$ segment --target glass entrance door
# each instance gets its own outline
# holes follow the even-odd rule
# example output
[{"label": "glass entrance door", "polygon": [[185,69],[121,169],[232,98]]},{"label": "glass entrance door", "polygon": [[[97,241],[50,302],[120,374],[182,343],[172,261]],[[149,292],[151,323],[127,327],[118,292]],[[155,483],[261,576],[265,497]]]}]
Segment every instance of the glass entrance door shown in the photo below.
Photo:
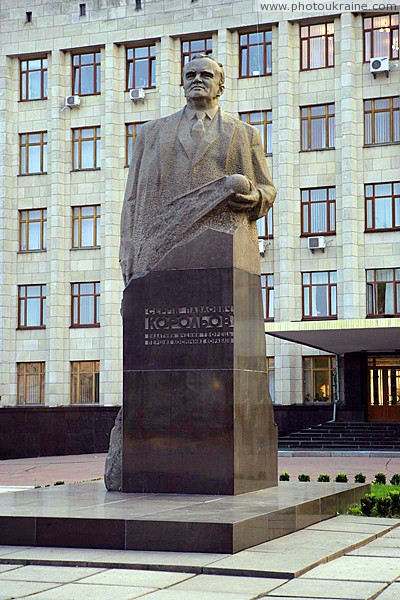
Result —
[{"label": "glass entrance door", "polygon": [[369,377],[368,421],[378,421],[387,422],[400,421],[400,356],[382,356],[368,358]]}]

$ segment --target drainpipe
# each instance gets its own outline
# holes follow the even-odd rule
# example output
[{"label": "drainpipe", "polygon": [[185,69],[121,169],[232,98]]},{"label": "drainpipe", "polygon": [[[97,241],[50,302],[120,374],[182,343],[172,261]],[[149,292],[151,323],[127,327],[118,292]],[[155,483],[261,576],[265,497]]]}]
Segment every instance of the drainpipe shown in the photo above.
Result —
[{"label": "drainpipe", "polygon": [[333,409],[332,422],[335,422],[337,417],[337,405],[339,401],[340,386],[339,379],[339,363],[340,355],[336,353],[336,385],[335,394],[333,400]]}]

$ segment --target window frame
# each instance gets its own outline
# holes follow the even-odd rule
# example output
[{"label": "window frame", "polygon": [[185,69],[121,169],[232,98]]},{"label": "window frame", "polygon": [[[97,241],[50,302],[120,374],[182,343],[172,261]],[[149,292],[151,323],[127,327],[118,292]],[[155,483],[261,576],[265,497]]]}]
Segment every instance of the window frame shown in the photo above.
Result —
[{"label": "window frame", "polygon": [[[268,356],[266,358],[266,369],[267,377],[268,391],[271,398],[272,403],[275,404],[275,358],[273,355],[272,357]],[[270,374],[272,373],[274,374],[273,385],[273,397],[270,392],[271,386]]]},{"label": "window frame", "polygon": [[[239,118],[244,122],[252,126],[262,125],[264,132],[264,148],[263,148],[265,156],[273,156],[272,145],[272,136],[273,134],[272,129],[273,125],[272,114],[272,109],[263,109],[259,110],[239,112]],[[251,122],[251,116],[262,112],[263,117],[263,121]],[[268,152],[268,148],[269,144],[271,148],[271,152]],[[242,118],[246,116],[246,119]]]},{"label": "window frame", "polygon": [[[302,321],[306,321],[313,320],[311,321],[332,320],[337,320],[337,271],[333,270],[329,270],[325,271],[307,271],[301,273],[302,277]],[[312,291],[313,287],[328,287],[328,315],[320,316],[312,316],[313,309],[312,298]],[[312,277],[313,273],[328,273],[328,283],[316,284],[312,284]],[[305,297],[306,289],[309,296],[308,299],[310,315],[305,315]],[[335,288],[336,308],[336,313],[333,313],[332,308],[332,289]],[[305,285],[304,281],[304,275],[310,275],[310,283]],[[333,272],[336,276],[336,282],[331,282],[331,275]]]},{"label": "window frame", "polygon": [[[202,54],[208,56],[212,56],[213,50],[212,46],[213,38],[212,34],[202,35],[198,37],[182,37],[180,41],[181,41],[181,73],[185,65],[185,57],[188,57],[188,63],[192,59],[194,55],[198,54]],[[191,50],[191,44],[194,42],[204,42],[203,47],[204,45],[204,50]],[[183,48],[184,44],[189,44],[189,50],[184,52]],[[207,48],[207,42],[211,42],[211,48]]]},{"label": "window frame", "polygon": [[[300,152],[307,152],[335,150],[335,127],[336,123],[335,102],[328,102],[330,103],[312,105],[300,106]],[[323,147],[311,148],[312,132],[311,123],[316,120],[325,120],[325,138],[326,144],[329,144],[329,119],[333,117],[333,135],[332,146],[326,145]],[[307,148],[303,148],[303,126],[302,128],[303,121],[307,121],[308,125],[307,136]],[[325,107],[325,115],[311,116],[311,108],[317,108],[320,107]],[[307,108],[307,116],[303,117],[302,111]],[[329,107],[333,105],[333,113],[329,113]]]},{"label": "window frame", "polygon": [[[273,30],[271,26],[260,30],[256,29],[244,32],[240,31],[238,32],[239,38],[239,79],[245,79],[257,77],[272,76],[272,52]],[[249,48],[253,46],[262,46],[264,70],[257,75],[253,75],[249,74],[250,64],[250,55]],[[263,33],[263,42],[250,43],[249,39],[249,35],[255,34]],[[246,74],[242,76],[243,55],[243,49],[247,49],[246,66]],[[268,53],[266,48],[270,47],[271,57],[271,68],[268,72],[267,65],[267,59]],[[247,43],[243,44],[240,39],[243,35],[247,36]],[[266,33],[271,33],[271,41],[266,41]]]},{"label": "window frame", "polygon": [[[100,227],[101,211],[101,207],[100,203],[95,205],[84,205],[72,206],[72,250],[83,249],[100,248],[100,240],[97,238],[100,237],[100,231],[98,237],[98,227]],[[82,220],[89,220],[90,218],[93,222],[92,226],[93,230],[93,239],[95,244],[91,246],[82,246]],[[93,215],[82,215],[82,208],[93,208]],[[78,245],[76,245],[75,234],[75,222],[78,221]],[[77,209],[78,215],[74,216]]]},{"label": "window frame", "polygon": [[[19,252],[23,253],[38,252],[46,251],[47,247],[47,208],[41,208],[37,209],[21,209],[18,211],[19,215]],[[34,249],[29,248],[29,223],[40,223],[40,248]],[[33,212],[37,212],[40,211],[40,219],[30,219],[29,214]],[[22,247],[23,245],[22,225],[25,224],[25,249]],[[26,213],[26,219],[23,218],[23,213]]]},{"label": "window frame", "polygon": [[[17,406],[41,406],[45,405],[45,361],[39,361],[37,362],[17,362],[17,393],[16,402]],[[26,402],[27,394],[27,377],[36,375],[38,379],[38,392],[39,402]],[[39,371],[37,374],[27,373],[27,366],[38,365]],[[21,385],[23,391],[22,395],[25,401],[20,402],[20,395]]]},{"label": "window frame", "polygon": [[[377,318],[400,317],[400,299],[397,288],[400,287],[400,276],[396,280],[396,272],[399,268],[388,267],[390,268],[374,269],[366,269],[366,304],[367,302],[366,318]],[[376,313],[378,312],[370,313],[369,310],[369,293],[368,295],[369,286],[372,286],[373,290],[373,304],[376,311],[378,305],[377,300],[377,283],[393,283],[393,299],[394,313]],[[382,270],[386,271],[390,269],[393,273],[393,280],[378,281],[376,277],[376,272]],[[368,273],[373,271],[374,277],[373,281],[368,281]],[[395,312],[397,307],[399,307],[399,311]]]},{"label": "window frame", "polygon": [[[336,359],[333,355],[304,355],[302,358],[302,382],[303,404],[332,404],[334,401],[336,390],[335,391]],[[329,401],[323,400],[316,400],[315,383],[314,374],[317,372],[322,372],[328,370],[330,375],[331,397]],[[312,394],[310,400],[306,401],[306,371],[310,371],[310,379]],[[315,361],[322,358],[329,359],[328,367],[323,368],[315,366]],[[310,360],[310,367],[305,367],[306,360]]]},{"label": "window frame", "polygon": [[[46,329],[46,284],[24,284],[22,285],[18,285],[18,330]],[[23,314],[23,321],[27,324],[28,310],[28,300],[31,298],[39,298],[40,302],[40,325],[22,325],[22,312]],[[28,296],[28,289],[31,287],[40,287],[40,296]],[[25,289],[25,295],[21,294]]]},{"label": "window frame", "polygon": [[[45,76],[48,72],[48,55],[42,55],[38,56],[31,56],[26,58],[22,57],[19,58],[19,102],[38,101],[48,99],[47,92],[48,92],[47,85],[47,75]],[[29,98],[29,79],[28,72],[40,72],[40,85],[41,93],[39,98]],[[29,69],[29,62],[41,60],[41,65],[39,69]],[[22,65],[25,61],[27,64],[27,68],[23,69]],[[25,81],[25,87],[23,84],[23,75],[26,74]],[[23,97],[23,91],[25,91],[26,98]],[[43,61],[46,61],[46,65],[43,67]],[[22,90],[24,86],[25,90]],[[46,86],[45,83],[45,78],[46,80]]]},{"label": "window frame", "polygon": [[[157,85],[156,78],[156,61],[157,53],[156,42],[151,42],[130,46],[126,46],[125,51],[126,84],[125,91],[128,92],[133,89],[138,89],[133,85],[132,87],[129,86],[130,74],[130,65],[132,62],[132,83],[134,84],[135,80],[135,62],[144,58],[148,59],[147,74],[148,81],[151,85],[143,87],[143,89],[156,89]],[[144,49],[144,47],[148,49],[147,57],[141,57],[135,58],[134,54],[136,49]],[[155,80],[153,85],[152,83],[152,63],[155,62],[154,71]],[[133,50],[133,57],[128,59],[128,53]],[[151,48],[154,48],[154,55],[151,55]]]},{"label": "window frame", "polygon": [[[261,291],[265,290],[265,311],[264,308],[264,301],[263,304],[263,310],[264,322],[273,322],[274,320],[275,299],[274,286],[274,273],[261,273]],[[270,312],[271,306],[272,304],[272,316],[268,316]],[[263,292],[262,297],[264,298]],[[270,282],[270,277],[272,279]]]},{"label": "window frame", "polygon": [[[336,190],[335,186],[322,186],[314,188],[300,188],[301,228],[301,237],[320,236],[336,235]],[[306,232],[304,229],[304,220],[303,207],[307,205],[308,220],[309,226],[311,223],[311,207],[316,204],[326,204],[326,220],[328,227],[330,226],[332,209],[334,210],[335,222],[335,228],[332,230],[329,229],[323,232]],[[326,200],[311,202],[311,190],[326,190]],[[335,190],[335,199],[329,199],[329,190]],[[303,193],[308,193],[308,202],[303,201]]]},{"label": "window frame", "polygon": [[[84,96],[101,95],[101,66],[102,58],[100,49],[87,52],[76,52],[71,55],[72,69],[72,95]],[[89,93],[81,93],[82,79],[78,72],[82,66],[92,66],[93,72],[92,82],[94,91]],[[88,64],[82,65],[82,56],[88,56],[93,54],[93,62]],[[75,91],[75,87],[77,75],[79,76],[79,87],[78,91]],[[76,58],[80,59],[78,65],[74,64]],[[96,59],[97,55],[100,56],[99,60]],[[96,68],[99,67],[99,70]]]},{"label": "window frame", "polygon": [[264,220],[264,224],[265,234],[267,235],[261,236],[263,235],[258,235],[258,240],[272,240],[274,236],[273,235],[274,227],[273,206],[271,206],[268,211],[267,215],[257,220],[257,224],[260,220]]},{"label": "window frame", "polygon": [[[396,226],[396,199],[398,199],[400,206],[400,181],[390,181],[392,182],[364,183],[364,192],[365,224],[364,233],[370,233],[392,231],[396,231],[400,230],[400,214],[399,217],[399,225]],[[387,197],[387,195],[383,196],[376,196],[375,189],[379,185],[391,185],[392,190],[391,192],[392,226],[387,228],[375,228],[375,199],[380,198]],[[368,227],[368,201],[371,201],[372,206],[371,211],[371,218],[373,223],[373,227]],[[371,185],[373,196],[367,196],[367,188]],[[395,185],[399,185],[399,193],[395,194],[394,187]]]},{"label": "window frame", "polygon": [[[327,21],[329,22],[321,21],[323,22],[309,24],[299,25],[300,45],[300,71],[306,71],[330,68],[335,68],[335,56],[334,33],[334,21]],[[320,38],[325,37],[325,65],[318,67],[310,67],[311,50],[310,49],[310,40],[314,38]],[[325,25],[325,32],[323,36],[319,35],[310,35],[310,27],[315,25]],[[308,66],[304,68],[303,61],[303,41],[307,41],[307,58]],[[331,38],[333,41],[333,47],[332,64],[328,64],[329,60],[329,42]],[[333,25],[333,33],[328,35],[327,31],[327,25]],[[308,29],[307,35],[303,37],[301,32],[304,27]]]},{"label": "window frame", "polygon": [[[76,128],[72,128],[72,172],[87,171],[101,170],[101,128],[100,124],[95,126],[89,126]],[[92,141],[93,145],[93,164],[97,166],[82,168],[82,141]],[[93,131],[93,138],[82,138],[82,131],[90,130],[91,128]],[[76,156],[75,144],[77,144],[78,152],[78,167],[75,169],[75,154]],[[100,147],[98,153],[97,146],[97,142],[100,142]],[[78,138],[74,138],[77,131],[78,133]]]},{"label": "window frame", "polygon": [[[36,131],[34,132],[23,132],[19,133],[19,176],[43,175],[47,174],[47,155],[48,133],[47,131]],[[40,146],[40,171],[29,171],[29,148]],[[26,155],[25,160],[26,172],[22,172],[22,160],[23,148],[25,148]],[[29,142],[29,138],[34,135],[40,135],[40,139],[39,142]],[[23,137],[26,136],[26,142],[23,144]],[[46,170],[43,169],[46,164]]]},{"label": "window frame", "polygon": [[[395,112],[399,112],[399,121],[400,119],[400,95],[396,96],[364,99],[363,104],[364,140],[364,147],[379,146],[392,145],[400,143],[400,135],[398,140],[394,142],[394,120]],[[375,142],[375,114],[380,113],[385,113],[389,111],[390,117],[390,141],[382,142]],[[385,109],[375,109],[375,102],[378,100],[389,100],[389,108]],[[366,115],[371,114],[371,135],[372,141],[368,143],[366,134],[367,130],[367,122]],[[393,105],[393,100],[399,98],[399,106],[395,107]],[[371,109],[366,109],[366,103],[371,101]],[[399,131],[400,129],[400,123],[399,125]]]},{"label": "window frame", "polygon": [[[376,14],[369,16],[367,15],[363,17],[363,63],[369,63],[370,59],[377,58],[374,54],[374,37],[373,32],[378,29],[382,29],[382,26],[378,27],[374,27],[374,18],[378,17],[382,18],[389,17],[390,25],[385,29],[389,28],[389,47],[390,51],[389,56],[389,60],[398,60],[400,57],[400,53],[397,49],[397,55],[394,54],[394,33],[397,28],[398,36],[398,40],[400,40],[400,27],[398,15],[395,13],[386,14]],[[367,33],[370,33],[370,58],[367,58],[367,51],[366,37]],[[367,19],[371,19],[371,28],[366,28],[365,24]],[[392,17],[395,17],[396,15],[398,20],[397,24],[392,25]]]},{"label": "window frame", "polygon": [[[132,154],[131,161],[133,156],[133,152],[136,140],[138,134],[137,127],[139,125],[141,126],[148,121],[139,121],[133,122],[125,123],[125,167],[130,167],[129,154],[129,140],[132,139]],[[129,127],[132,127],[132,134],[129,133]]]},{"label": "window frame", "polygon": [[[77,328],[96,328],[100,327],[99,313],[100,313],[100,281],[92,281],[86,282],[71,282],[71,323],[70,327],[74,329]],[[93,299],[93,323],[81,323],[81,297],[89,297]],[[93,284],[93,293],[81,293],[81,285]],[[75,322],[74,300],[77,299],[77,319]],[[78,286],[78,292],[76,293],[73,286]]]},{"label": "window frame", "polygon": [[[100,403],[100,361],[90,361],[87,360],[83,361],[70,361],[70,405],[96,405]],[[92,377],[92,402],[73,401],[75,395],[80,401],[81,394],[80,394],[82,385],[81,378],[82,373],[81,368],[81,364],[90,364],[90,362],[93,366],[91,373]],[[76,364],[77,370],[75,373],[74,368]],[[75,394],[73,393],[75,388]]]}]

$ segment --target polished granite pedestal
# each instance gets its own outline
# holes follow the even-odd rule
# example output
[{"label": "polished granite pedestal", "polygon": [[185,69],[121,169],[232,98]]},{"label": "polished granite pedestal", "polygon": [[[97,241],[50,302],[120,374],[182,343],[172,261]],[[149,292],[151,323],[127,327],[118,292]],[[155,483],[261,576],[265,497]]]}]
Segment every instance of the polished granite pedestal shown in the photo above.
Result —
[{"label": "polished granite pedestal", "polygon": [[370,484],[352,484],[284,482],[275,487],[235,496],[211,496],[201,495],[110,493],[105,490],[103,482],[84,483],[30,490],[0,495],[0,545],[12,545],[159,551],[221,553],[230,554],[285,535],[334,516],[359,500],[370,488]]}]

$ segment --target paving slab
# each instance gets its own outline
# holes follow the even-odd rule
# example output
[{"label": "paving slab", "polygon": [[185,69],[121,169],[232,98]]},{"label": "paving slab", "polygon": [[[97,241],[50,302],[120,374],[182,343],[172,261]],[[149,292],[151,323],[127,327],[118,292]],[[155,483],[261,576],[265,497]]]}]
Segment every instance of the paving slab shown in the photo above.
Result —
[{"label": "paving slab", "polygon": [[101,572],[101,569],[90,568],[68,567],[58,567],[29,565],[18,568],[15,568],[11,571],[0,573],[0,590],[4,580],[8,580],[51,583],[62,583],[75,581]]},{"label": "paving slab", "polygon": [[400,547],[383,546],[383,547],[372,546],[372,544],[369,544],[366,546],[350,552],[347,554],[348,556],[371,557],[383,557],[396,558],[400,559]]},{"label": "paving slab", "polygon": [[385,588],[387,584],[375,582],[336,581],[319,579],[294,579],[267,594],[265,598],[276,597],[293,597],[298,599],[298,597],[312,598],[314,600],[318,598],[333,600],[349,599],[354,600],[369,600],[374,597],[377,593]]},{"label": "paving slab", "polygon": [[39,593],[32,597],[32,600],[96,600],[132,600],[145,595],[152,591],[151,588],[135,587],[92,585],[85,585],[72,583],[55,588],[49,591]]},{"label": "paving slab", "polygon": [[397,528],[400,524],[400,520],[396,519],[377,519],[365,517],[359,517],[337,516],[336,518],[330,519],[310,526],[308,529],[311,530],[334,531],[376,533],[388,531],[388,528]]},{"label": "paving slab", "polygon": [[332,562],[318,566],[301,577],[303,579],[324,579],[349,581],[380,582],[391,583],[400,576],[400,562],[397,558],[379,557],[371,557],[343,556]]},{"label": "paving slab", "polygon": [[[255,595],[264,594],[278,587],[287,581],[283,579],[273,579],[235,576],[211,575],[199,575],[173,586],[172,590],[191,592],[196,591],[220,593],[240,593],[244,592]],[[191,594],[186,595],[191,596]]]},{"label": "paving slab", "polygon": [[254,594],[248,593],[244,590],[240,593],[228,593],[200,591],[191,591],[189,596],[187,591],[181,591],[171,589],[167,590],[160,590],[145,596],[146,600],[254,600]]},{"label": "paving slab", "polygon": [[385,589],[382,593],[377,596],[377,600],[399,600],[400,596],[400,584],[396,582],[395,582]]},{"label": "paving slab", "polygon": [[34,582],[12,581],[2,580],[1,584],[0,593],[0,598],[8,598],[6,599],[15,598],[22,598],[27,596],[31,594],[35,594],[41,592],[45,590],[52,590],[59,584],[39,582]]},{"label": "paving slab", "polygon": [[23,565],[19,565],[15,564],[17,565],[0,565],[0,574],[11,571],[18,569]]},{"label": "paving slab", "polygon": [[157,588],[162,588],[171,586],[195,577],[195,574],[185,573],[177,573],[143,570],[119,569],[109,569],[80,580],[80,584],[97,584],[112,585],[131,586]]}]

